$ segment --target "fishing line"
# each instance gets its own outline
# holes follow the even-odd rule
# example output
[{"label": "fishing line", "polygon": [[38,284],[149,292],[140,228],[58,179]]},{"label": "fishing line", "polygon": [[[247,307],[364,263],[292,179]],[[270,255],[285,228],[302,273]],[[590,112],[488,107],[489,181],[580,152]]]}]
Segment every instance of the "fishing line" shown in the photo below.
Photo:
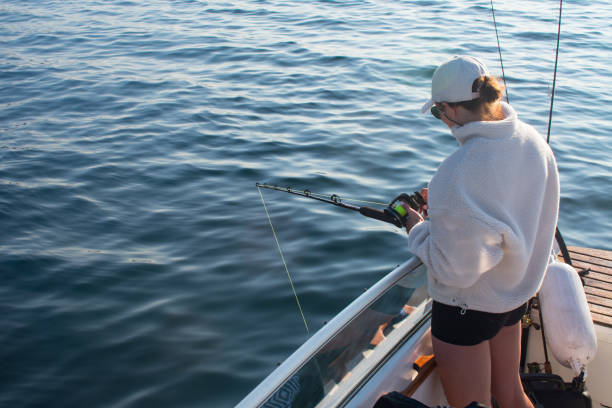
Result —
[{"label": "fishing line", "polygon": [[558,29],[557,38],[556,51],[552,89],[550,108],[548,127],[547,136],[547,143],[549,143],[550,137],[551,125],[554,99],[555,89],[557,70],[559,51],[560,37],[561,26],[562,6],[562,0],[560,0],[559,7]]},{"label": "fishing line", "polygon": [[502,76],[506,93],[506,100],[508,104],[509,102],[508,91],[508,88],[506,84],[506,81],[502,57],[500,43],[497,26],[495,16],[494,8],[493,4],[493,0],[490,1],[491,5],[491,8],[497,41],[498,50],[500,61],[501,68],[502,72]]},{"label": "fishing line", "polygon": [[[560,42],[560,36],[562,17],[562,0],[559,0],[559,9],[558,26],[556,46],[555,56],[555,60],[553,76],[550,105],[548,125],[546,142],[550,143],[550,136],[552,120],[552,117],[554,102],[555,89],[557,73]],[[494,9],[493,0],[490,0],[492,15],[496,34],[498,51],[499,55],[503,81],[506,89],[506,99],[509,104],[508,93],[508,88],[507,88],[502,56]]]},{"label": "fishing line", "polygon": [[283,263],[286,272],[294,295],[296,300],[297,305],[304,323],[307,333],[309,333],[309,329],[297,294],[290,274],[283,254],[274,228],[261,191],[259,185],[257,186],[261,199],[262,203],[268,219],[275,241]]},{"label": "fishing line", "polygon": [[[560,36],[561,27],[562,11],[562,0],[560,0],[559,5],[559,11],[558,26],[557,39],[555,60],[551,99],[549,117],[547,136],[547,142],[549,144],[552,119],[555,89],[558,61],[559,52]],[[555,235],[565,262],[570,265],[572,265],[572,261],[566,245],[564,240],[558,227],[557,227]]]},{"label": "fishing line", "polygon": [[[261,188],[265,188],[292,194],[319,201],[336,206],[358,212],[364,216],[389,223],[401,228],[405,226],[405,220],[406,212],[401,203],[405,203],[415,210],[420,210],[426,202],[419,192],[415,192],[413,196],[403,192],[391,201],[384,210],[363,206],[359,207],[351,204],[344,203],[340,197],[334,194],[328,197],[326,195],[313,193],[308,190],[295,190],[290,187],[285,188],[272,185],[256,183],[257,188],[277,246],[279,253],[290,283],[299,310],[308,334],[309,329],[296,291],[276,233],[262,193]],[[383,205],[385,204],[370,201],[350,199],[350,201]]]}]

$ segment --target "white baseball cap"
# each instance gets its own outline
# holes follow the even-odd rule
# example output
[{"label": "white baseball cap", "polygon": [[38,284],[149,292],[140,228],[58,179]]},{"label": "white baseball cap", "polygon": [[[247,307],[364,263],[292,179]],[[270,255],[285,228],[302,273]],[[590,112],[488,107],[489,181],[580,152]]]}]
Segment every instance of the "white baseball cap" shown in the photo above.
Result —
[{"label": "white baseball cap", "polygon": [[484,63],[474,57],[462,55],[463,56],[456,56],[440,65],[435,71],[433,75],[431,89],[431,97],[423,106],[421,110],[424,113],[428,112],[435,102],[457,102],[473,100],[480,96],[479,92],[472,92],[472,83],[478,78],[489,75],[488,70]]}]

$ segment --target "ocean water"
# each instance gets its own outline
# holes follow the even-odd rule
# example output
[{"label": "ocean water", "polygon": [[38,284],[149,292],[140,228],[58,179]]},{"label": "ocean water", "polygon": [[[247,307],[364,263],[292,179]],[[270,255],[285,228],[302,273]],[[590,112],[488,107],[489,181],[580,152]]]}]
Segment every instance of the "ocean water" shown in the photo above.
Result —
[{"label": "ocean water", "polygon": [[[456,54],[479,55],[496,74],[502,74],[489,1],[295,1],[17,1],[1,0],[0,5],[0,377],[0,407],[232,407],[307,338],[368,287],[408,257],[400,230],[325,204],[269,190],[262,191],[310,330],[306,332],[255,184],[260,182],[385,203],[402,191],[411,192],[425,185],[441,161],[457,147],[444,124],[420,112],[436,65]],[[559,227],[569,245],[611,249],[612,203],[611,175],[612,37],[609,27],[612,11],[607,1],[569,1],[564,6],[551,138],[563,182]],[[521,118],[546,135],[552,83],[559,3],[551,1],[494,2],[509,98]]]}]

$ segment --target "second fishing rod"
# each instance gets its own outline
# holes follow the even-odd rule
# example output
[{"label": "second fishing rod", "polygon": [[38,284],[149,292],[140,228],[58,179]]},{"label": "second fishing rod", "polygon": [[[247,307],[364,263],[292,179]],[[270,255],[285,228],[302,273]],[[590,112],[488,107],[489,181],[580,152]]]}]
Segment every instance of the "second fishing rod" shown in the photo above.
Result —
[{"label": "second fishing rod", "polygon": [[343,202],[341,197],[335,194],[328,196],[313,193],[308,190],[296,190],[289,187],[282,187],[260,183],[256,183],[257,188],[265,188],[288,193],[319,201],[357,212],[367,217],[375,219],[392,224],[400,228],[405,227],[405,217],[407,213],[401,203],[402,202],[407,204],[416,211],[420,211],[426,204],[426,200],[418,191],[411,195],[406,193],[402,193],[396,196],[383,210],[366,206],[357,206]]}]

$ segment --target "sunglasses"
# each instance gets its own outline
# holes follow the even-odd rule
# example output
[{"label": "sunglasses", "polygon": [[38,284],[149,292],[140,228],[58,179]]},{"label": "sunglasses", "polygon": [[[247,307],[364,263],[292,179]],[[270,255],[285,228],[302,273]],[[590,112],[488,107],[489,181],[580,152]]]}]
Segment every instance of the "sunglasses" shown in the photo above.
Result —
[{"label": "sunglasses", "polygon": [[442,113],[439,108],[435,105],[433,105],[430,110],[431,114],[437,119],[441,119]]}]

